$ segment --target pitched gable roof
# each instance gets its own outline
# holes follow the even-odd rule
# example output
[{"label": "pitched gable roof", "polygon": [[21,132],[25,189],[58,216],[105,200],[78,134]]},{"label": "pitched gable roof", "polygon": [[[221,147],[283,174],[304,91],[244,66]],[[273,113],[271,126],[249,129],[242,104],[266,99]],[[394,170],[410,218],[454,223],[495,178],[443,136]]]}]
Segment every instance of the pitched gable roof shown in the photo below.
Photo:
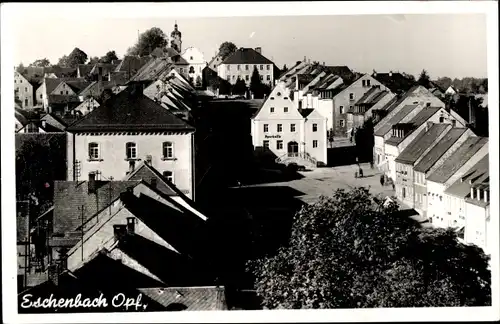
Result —
[{"label": "pitched gable roof", "polygon": [[400,73],[377,73],[371,74],[375,79],[394,92],[401,91],[407,91],[417,84],[416,81],[409,79]]},{"label": "pitched gable roof", "polygon": [[274,64],[274,63],[262,55],[251,48],[241,48],[237,50],[223,61],[222,64]]},{"label": "pitched gable roof", "polygon": [[452,128],[421,160],[414,168],[414,171],[419,172],[427,173],[432,167],[456,142],[467,130],[466,128]]},{"label": "pitched gable roof", "polygon": [[414,140],[414,141],[405,148],[399,155],[395,161],[401,163],[413,165],[422,155],[436,140],[442,133],[447,131],[450,126],[449,124],[434,123],[428,130],[428,131],[420,133]]},{"label": "pitched gable roof", "polygon": [[190,132],[195,131],[193,127],[164,108],[159,104],[145,96],[142,93],[137,87],[129,87],[105,102],[98,108],[89,113],[76,123],[67,128],[69,132],[87,131],[121,131],[138,130],[175,131]]},{"label": "pitched gable roof", "polygon": [[449,157],[446,160],[440,167],[435,170],[428,176],[427,181],[431,181],[440,183],[444,183],[462,167],[466,163],[485,145],[488,145],[488,138],[482,137],[474,137],[469,138]]},{"label": "pitched gable roof", "polygon": [[408,124],[411,124],[411,130],[406,133],[404,137],[392,137],[388,139],[385,143],[389,145],[397,145],[399,144],[421,126],[430,118],[442,109],[438,107],[425,107],[413,118],[409,122]]},{"label": "pitched gable roof", "polygon": [[376,136],[385,136],[392,128],[392,126],[398,123],[404,118],[412,111],[417,108],[418,105],[406,105],[398,112],[387,122],[374,132],[375,137]]},{"label": "pitched gable roof", "polygon": [[82,206],[83,208],[83,223],[102,210],[106,208],[124,192],[130,187],[136,186],[140,181],[96,181],[96,193],[89,193],[89,181],[54,181],[54,212],[53,229],[54,233],[65,233],[77,229],[82,223]]},{"label": "pitched gable roof", "polygon": [[95,81],[91,83],[87,86],[87,87],[81,90],[78,94],[80,96],[85,98],[87,96],[92,96],[96,97],[100,95],[103,91],[107,89],[111,89],[115,86],[114,82],[110,81],[102,81],[101,85],[103,86],[100,88],[98,87],[98,83],[99,82]]},{"label": "pitched gable roof", "polygon": [[445,191],[446,194],[461,198],[465,198],[470,196],[470,190],[474,185],[482,183],[489,175],[489,154],[487,154],[478,162],[465,174],[448,188]]},{"label": "pitched gable roof", "polygon": [[173,304],[181,304],[186,306],[185,310],[199,311],[206,310],[227,310],[225,291],[224,287],[170,287],[168,288],[139,288],[138,291],[148,297],[165,307],[168,307]]}]

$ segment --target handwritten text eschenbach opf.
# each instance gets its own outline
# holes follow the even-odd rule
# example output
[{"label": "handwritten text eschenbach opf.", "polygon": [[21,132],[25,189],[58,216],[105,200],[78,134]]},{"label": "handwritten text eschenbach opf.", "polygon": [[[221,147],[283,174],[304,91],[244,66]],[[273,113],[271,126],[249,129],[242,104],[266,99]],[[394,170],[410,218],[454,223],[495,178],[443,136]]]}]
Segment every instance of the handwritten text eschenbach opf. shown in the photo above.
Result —
[{"label": "handwritten text eschenbach opf.", "polygon": [[[82,299],[82,294],[78,294],[73,298],[55,298],[52,293],[48,298],[43,298],[39,297],[34,299],[34,296],[30,294],[23,295],[23,300],[20,307],[25,309],[32,308],[51,308],[55,309],[66,308],[105,308],[109,306],[107,298],[101,293],[99,297]],[[131,309],[137,311],[144,310],[147,308],[147,304],[141,303],[142,295],[141,293],[135,298],[126,297],[124,293],[119,293],[111,298],[111,306],[117,308],[123,308],[127,310]]]}]

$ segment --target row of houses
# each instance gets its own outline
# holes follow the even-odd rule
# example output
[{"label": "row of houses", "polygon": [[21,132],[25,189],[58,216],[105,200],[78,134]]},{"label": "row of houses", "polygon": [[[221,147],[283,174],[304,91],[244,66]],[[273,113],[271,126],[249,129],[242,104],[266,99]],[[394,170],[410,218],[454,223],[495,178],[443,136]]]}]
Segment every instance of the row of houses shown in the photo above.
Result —
[{"label": "row of houses", "polygon": [[396,197],[407,206],[414,209],[435,226],[445,228],[452,227],[459,233],[459,237],[466,243],[476,244],[488,252],[491,247],[488,243],[489,205],[489,187],[488,138],[477,136],[469,127],[470,121],[464,119],[454,111],[446,108],[445,104],[429,90],[421,86],[414,86],[402,95],[396,97],[383,108],[384,115],[374,127],[374,163],[395,186]]}]

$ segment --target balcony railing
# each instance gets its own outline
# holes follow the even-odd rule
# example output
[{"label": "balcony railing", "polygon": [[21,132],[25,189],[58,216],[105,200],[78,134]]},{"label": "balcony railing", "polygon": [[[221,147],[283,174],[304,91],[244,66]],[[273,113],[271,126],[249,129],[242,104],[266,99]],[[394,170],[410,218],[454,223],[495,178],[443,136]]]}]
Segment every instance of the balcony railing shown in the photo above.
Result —
[{"label": "balcony railing", "polygon": [[310,155],[309,153],[305,152],[289,152],[281,156],[276,159],[276,163],[280,163],[282,162],[288,158],[300,158],[307,161],[312,164],[316,166],[317,164],[317,160]]}]

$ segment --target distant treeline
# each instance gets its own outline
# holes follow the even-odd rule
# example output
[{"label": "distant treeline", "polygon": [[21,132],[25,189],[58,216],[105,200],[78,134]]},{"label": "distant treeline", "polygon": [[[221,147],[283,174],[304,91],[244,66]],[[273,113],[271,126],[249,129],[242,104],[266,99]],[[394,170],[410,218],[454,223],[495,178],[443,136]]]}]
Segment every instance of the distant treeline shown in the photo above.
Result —
[{"label": "distant treeline", "polygon": [[479,78],[467,77],[460,79],[452,79],[448,77],[442,77],[433,82],[437,83],[436,84],[445,90],[452,86],[457,90],[462,93],[481,93],[483,94],[488,92],[488,78]]}]

